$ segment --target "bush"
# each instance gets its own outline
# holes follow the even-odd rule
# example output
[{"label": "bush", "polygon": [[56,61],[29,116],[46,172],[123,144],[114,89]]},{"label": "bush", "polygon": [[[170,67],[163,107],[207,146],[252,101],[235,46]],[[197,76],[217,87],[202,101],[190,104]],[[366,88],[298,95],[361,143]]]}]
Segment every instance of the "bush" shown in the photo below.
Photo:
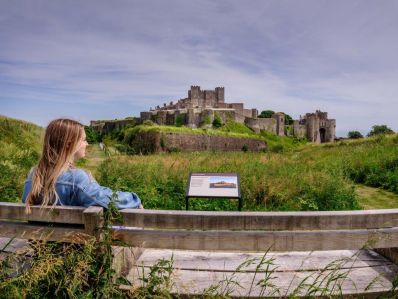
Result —
[{"label": "bush", "polygon": [[258,116],[260,118],[271,118],[275,113],[274,111],[270,110],[264,110],[266,111],[262,111]]},{"label": "bush", "polygon": [[185,118],[184,116],[180,114],[180,115],[177,116],[175,120],[175,125],[178,127],[180,127],[184,125],[185,123]]},{"label": "bush", "polygon": [[293,120],[293,119],[290,115],[286,114],[285,115],[285,125],[292,125],[294,121]]},{"label": "bush", "polygon": [[349,133],[348,131],[347,137],[351,139],[356,139],[363,138],[363,135],[358,131],[350,131]]},{"label": "bush", "polygon": [[154,126],[154,122],[151,120],[145,120],[143,123],[144,126]]},{"label": "bush", "polygon": [[394,132],[393,130],[385,125],[375,125],[371,128],[373,129],[368,133],[368,137],[374,136],[377,135],[393,134]]},{"label": "bush", "polygon": [[214,128],[220,128],[222,125],[222,120],[219,114],[217,113],[215,113],[214,119],[212,124]]}]

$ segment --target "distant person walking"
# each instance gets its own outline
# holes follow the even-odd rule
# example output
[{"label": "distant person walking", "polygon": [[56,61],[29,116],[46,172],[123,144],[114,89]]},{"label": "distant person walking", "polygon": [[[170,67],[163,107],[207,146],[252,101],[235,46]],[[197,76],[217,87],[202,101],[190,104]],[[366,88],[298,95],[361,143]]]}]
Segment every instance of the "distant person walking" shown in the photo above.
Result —
[{"label": "distant person walking", "polygon": [[[59,205],[82,206],[87,207],[96,205],[107,208],[113,193],[111,189],[99,185],[89,173],[74,166],[75,161],[84,157],[87,144],[85,131],[83,125],[76,121],[68,119],[56,119],[51,122],[46,129],[42,154],[38,164],[30,172],[26,180],[22,199],[26,206],[26,210],[29,214],[31,205],[40,205],[44,206],[53,205]],[[139,197],[133,192],[126,192],[116,191],[117,197],[116,204],[119,209],[130,208],[142,208],[141,201]]]}]

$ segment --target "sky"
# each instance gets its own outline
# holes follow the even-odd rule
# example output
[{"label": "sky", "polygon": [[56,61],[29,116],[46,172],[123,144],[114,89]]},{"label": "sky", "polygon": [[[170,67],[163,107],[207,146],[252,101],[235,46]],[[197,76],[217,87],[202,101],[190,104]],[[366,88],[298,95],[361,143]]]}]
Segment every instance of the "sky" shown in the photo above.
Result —
[{"label": "sky", "polygon": [[375,124],[384,124],[398,132],[398,0],[373,1],[337,0],[330,1],[316,0],[216,0],[147,0],[143,1],[129,0],[78,0],[65,1],[43,0],[0,0],[0,114],[29,121],[45,127],[53,118],[68,117],[88,124],[90,120],[124,118],[130,116],[139,116],[140,112],[163,103],[185,98],[191,85],[198,85],[207,90],[220,86],[225,87],[226,102],[243,102],[245,107],[286,112],[295,119],[308,112],[327,111],[330,118],[336,119],[336,136],[345,137],[348,131],[357,130],[366,135]]}]

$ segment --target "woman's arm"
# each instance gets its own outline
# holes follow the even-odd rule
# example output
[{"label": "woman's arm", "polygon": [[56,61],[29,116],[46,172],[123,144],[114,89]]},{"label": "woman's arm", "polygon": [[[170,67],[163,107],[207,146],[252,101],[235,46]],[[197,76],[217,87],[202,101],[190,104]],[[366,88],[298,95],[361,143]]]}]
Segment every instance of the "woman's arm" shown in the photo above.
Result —
[{"label": "woman's arm", "polygon": [[76,178],[75,179],[77,190],[77,196],[78,201],[81,205],[86,207],[90,206],[97,205],[107,208],[111,199],[113,194],[116,194],[116,205],[119,209],[134,208],[141,208],[141,201],[137,194],[133,192],[126,192],[118,191],[114,192],[109,188],[101,186],[84,171],[79,169],[75,171]]}]

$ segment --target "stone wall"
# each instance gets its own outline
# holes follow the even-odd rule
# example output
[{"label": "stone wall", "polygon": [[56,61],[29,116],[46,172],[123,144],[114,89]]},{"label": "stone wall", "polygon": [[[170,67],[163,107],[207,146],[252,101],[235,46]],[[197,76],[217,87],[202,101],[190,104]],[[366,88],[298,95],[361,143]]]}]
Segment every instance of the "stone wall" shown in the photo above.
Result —
[{"label": "stone wall", "polygon": [[299,120],[294,120],[293,125],[293,134],[295,137],[302,138],[306,137],[306,126],[300,124]]},{"label": "stone wall", "polygon": [[265,150],[267,146],[265,141],[248,138],[243,138],[223,136],[213,136],[201,134],[176,133],[170,132],[163,132],[149,131],[138,133],[131,145],[134,147],[136,152],[149,153],[155,153],[171,151],[182,151],[186,152],[195,151],[241,151],[244,149],[251,151],[258,151]]},{"label": "stone wall", "polygon": [[115,120],[103,121],[92,121],[91,120],[90,125],[95,132],[103,134],[107,134],[114,130],[120,130],[124,128],[128,125],[132,125],[136,124],[141,120],[137,118],[132,118],[134,119]]}]

